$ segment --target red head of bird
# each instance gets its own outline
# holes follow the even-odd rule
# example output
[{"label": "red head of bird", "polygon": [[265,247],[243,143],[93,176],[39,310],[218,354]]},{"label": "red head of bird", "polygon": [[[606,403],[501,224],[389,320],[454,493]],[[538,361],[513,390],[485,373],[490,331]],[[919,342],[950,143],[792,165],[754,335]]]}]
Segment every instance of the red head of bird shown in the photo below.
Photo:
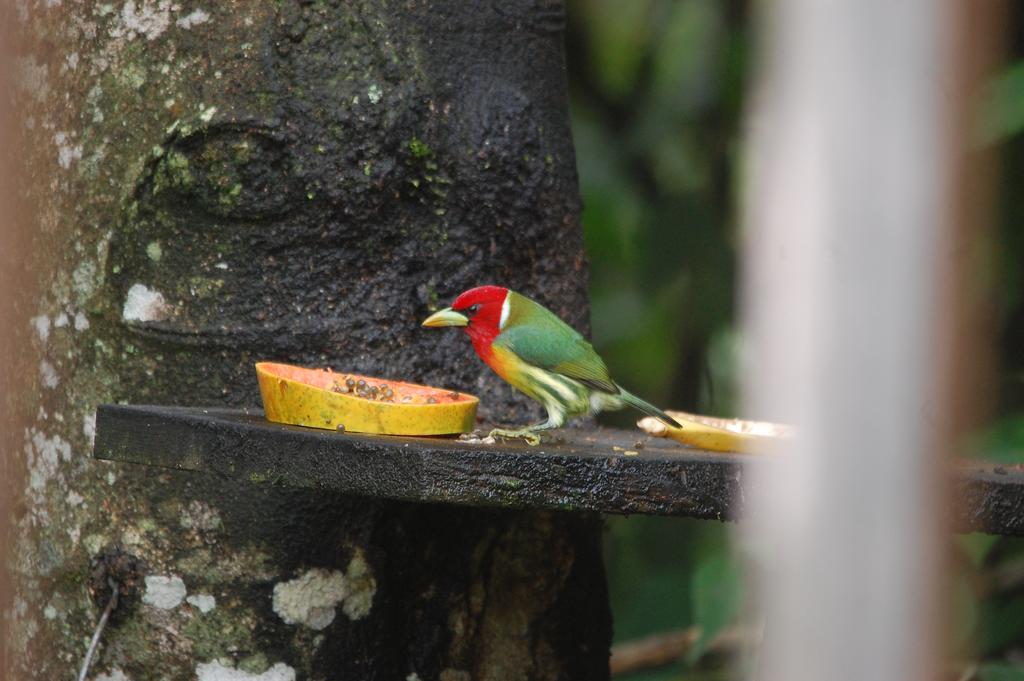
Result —
[{"label": "red head of bird", "polygon": [[423,325],[428,326],[463,326],[469,336],[478,355],[485,358],[491,354],[490,345],[501,332],[504,320],[508,318],[508,289],[500,286],[486,285],[469,289],[458,296],[450,307],[430,317]]}]

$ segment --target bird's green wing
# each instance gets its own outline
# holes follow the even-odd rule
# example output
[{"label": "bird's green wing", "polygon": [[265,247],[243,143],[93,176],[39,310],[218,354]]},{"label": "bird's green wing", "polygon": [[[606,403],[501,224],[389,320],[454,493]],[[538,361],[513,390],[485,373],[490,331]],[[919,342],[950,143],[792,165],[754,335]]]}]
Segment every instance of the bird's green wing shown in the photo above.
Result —
[{"label": "bird's green wing", "polygon": [[605,364],[589,343],[581,335],[545,309],[541,308],[547,314],[530,320],[530,324],[519,324],[505,330],[495,339],[494,344],[510,350],[527,363],[574,379],[588,386],[607,393],[617,394],[619,390],[611,378]]},{"label": "bird's green wing", "polygon": [[579,341],[585,349],[578,358],[567,360],[555,366],[552,370],[558,373],[575,379],[588,386],[610,394],[617,394],[619,389],[610,376],[607,368],[602,359],[596,353],[587,341]]}]

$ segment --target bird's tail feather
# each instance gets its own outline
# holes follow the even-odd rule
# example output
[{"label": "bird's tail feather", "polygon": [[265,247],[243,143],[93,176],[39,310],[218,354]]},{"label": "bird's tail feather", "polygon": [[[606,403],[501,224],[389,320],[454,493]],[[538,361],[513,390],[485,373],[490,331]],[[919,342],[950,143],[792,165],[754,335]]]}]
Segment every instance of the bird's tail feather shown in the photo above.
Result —
[{"label": "bird's tail feather", "polygon": [[627,391],[619,386],[620,391],[619,395],[624,402],[642,412],[659,419],[667,425],[677,428],[682,428],[681,424],[657,407],[647,402]]}]

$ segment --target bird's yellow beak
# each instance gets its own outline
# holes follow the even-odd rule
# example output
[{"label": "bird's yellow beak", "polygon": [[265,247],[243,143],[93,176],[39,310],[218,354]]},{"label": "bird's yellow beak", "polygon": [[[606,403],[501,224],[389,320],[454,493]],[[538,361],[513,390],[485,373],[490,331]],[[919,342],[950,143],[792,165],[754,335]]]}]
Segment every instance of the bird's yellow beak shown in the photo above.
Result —
[{"label": "bird's yellow beak", "polygon": [[450,308],[446,308],[431,315],[421,323],[423,327],[450,327],[448,326],[462,327],[467,326],[469,322],[468,318]]}]

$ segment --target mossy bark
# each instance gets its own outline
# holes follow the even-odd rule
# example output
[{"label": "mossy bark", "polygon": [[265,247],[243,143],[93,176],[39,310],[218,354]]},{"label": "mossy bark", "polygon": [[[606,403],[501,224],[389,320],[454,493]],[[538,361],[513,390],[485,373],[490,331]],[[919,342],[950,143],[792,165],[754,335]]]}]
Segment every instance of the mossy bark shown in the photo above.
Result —
[{"label": "mossy bark", "polygon": [[[481,3],[290,1],[256,3],[129,0],[113,3],[17,3],[24,50],[16,65],[23,151],[22,201],[34,214],[21,276],[40,292],[18,320],[24,389],[5,394],[6,409],[28,422],[16,452],[23,464],[10,567],[16,594],[5,616],[12,652],[8,665],[19,678],[72,679],[99,612],[86,589],[90,558],[115,543],[148,563],[148,598],[120,613],[104,637],[94,674],[133,679],[215,679],[229,668],[259,678],[586,679],[605,677],[609,627],[596,518],[544,513],[480,512],[340,498],[95,462],[90,457],[95,405],[104,402],[253,405],[258,401],[252,362],[275,359],[434,383],[481,394],[485,417],[520,421],[532,410],[477,361],[458,333],[420,332],[418,321],[465,287],[486,282],[506,284],[545,302],[580,329],[586,326],[586,271],[564,81],[561,3],[544,0]],[[292,584],[298,603],[273,599],[280,584]],[[331,593],[302,589],[321,573]]]}]

